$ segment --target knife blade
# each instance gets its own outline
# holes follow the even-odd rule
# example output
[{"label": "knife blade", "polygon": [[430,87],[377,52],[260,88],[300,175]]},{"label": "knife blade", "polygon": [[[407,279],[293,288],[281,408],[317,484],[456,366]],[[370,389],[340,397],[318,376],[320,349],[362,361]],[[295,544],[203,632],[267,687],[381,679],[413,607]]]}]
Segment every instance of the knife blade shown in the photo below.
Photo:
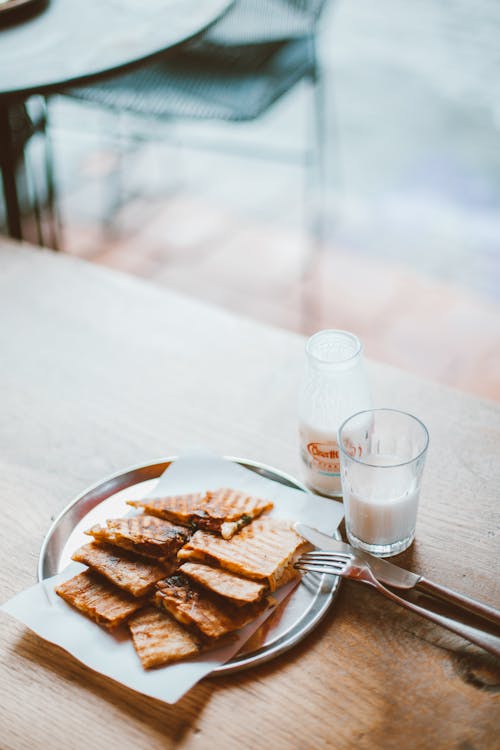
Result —
[{"label": "knife blade", "polygon": [[500,611],[496,609],[427,579],[422,576],[399,567],[382,558],[376,557],[341,541],[335,539],[328,535],[302,523],[295,523],[294,527],[298,534],[321,550],[327,550],[352,554],[367,563],[378,580],[396,588],[409,590],[414,589],[452,604],[460,609],[465,611],[496,625],[500,627]]}]

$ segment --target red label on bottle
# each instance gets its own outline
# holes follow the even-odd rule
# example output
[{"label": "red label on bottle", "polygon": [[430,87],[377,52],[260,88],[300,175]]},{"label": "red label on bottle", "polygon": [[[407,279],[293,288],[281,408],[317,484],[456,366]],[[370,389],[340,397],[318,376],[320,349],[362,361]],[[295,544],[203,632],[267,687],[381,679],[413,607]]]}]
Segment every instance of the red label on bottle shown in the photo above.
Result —
[{"label": "red label on bottle", "polygon": [[318,470],[323,472],[334,473],[340,472],[339,451],[337,442],[330,441],[326,442],[309,442],[306,447],[308,453],[312,459],[313,467]]}]

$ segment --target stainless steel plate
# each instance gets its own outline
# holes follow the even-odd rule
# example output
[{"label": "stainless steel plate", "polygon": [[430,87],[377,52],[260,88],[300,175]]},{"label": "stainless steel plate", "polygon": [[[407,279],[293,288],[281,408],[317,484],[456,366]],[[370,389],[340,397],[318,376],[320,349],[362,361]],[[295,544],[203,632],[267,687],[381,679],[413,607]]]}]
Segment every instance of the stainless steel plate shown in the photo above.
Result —
[{"label": "stainless steel plate", "polygon": [[[110,517],[124,515],[131,509],[125,503],[125,499],[141,498],[154,487],[155,482],[176,458],[170,457],[150,464],[133,467],[107,478],[83,492],[67,506],[53,523],[42,545],[38,568],[38,580],[42,580],[60,572],[70,563],[72,553],[80,546],[88,541],[83,532],[95,523],[101,523]],[[325,615],[337,594],[340,584],[339,577],[306,574],[288,599],[282,611],[272,615],[264,625],[265,630],[260,642],[254,635],[244,649],[224,665],[214,670],[213,675],[228,674],[269,660],[289,649],[311,632]],[[225,457],[267,478],[302,491],[307,489],[296,480],[276,469],[254,461],[232,457]]]}]

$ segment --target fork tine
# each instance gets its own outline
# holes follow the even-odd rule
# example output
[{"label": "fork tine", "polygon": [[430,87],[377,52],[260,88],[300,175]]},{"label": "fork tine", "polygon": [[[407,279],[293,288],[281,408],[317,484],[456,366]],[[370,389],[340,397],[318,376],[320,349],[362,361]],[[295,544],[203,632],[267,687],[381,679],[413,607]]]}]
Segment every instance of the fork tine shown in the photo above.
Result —
[{"label": "fork tine", "polygon": [[305,553],[300,556],[300,560],[304,562],[319,562],[330,563],[332,562],[346,564],[352,560],[352,556],[341,553],[332,553],[326,552],[324,553]]},{"label": "fork tine", "polygon": [[321,567],[329,566],[339,568],[345,568],[347,564],[347,561],[337,560],[339,561],[331,560],[326,561],[318,560],[310,560],[301,558],[296,561],[295,565],[300,565],[307,566],[312,568],[318,566],[323,566]]},{"label": "fork tine", "polygon": [[332,575],[341,576],[343,573],[343,568],[336,569],[330,566],[326,567],[322,567],[318,566],[313,568],[308,566],[296,565],[295,567],[299,570],[303,571],[307,573],[312,573],[322,575]]},{"label": "fork tine", "polygon": [[353,558],[353,555],[349,553],[337,552],[322,550],[311,550],[313,551],[304,552],[301,557],[314,558],[336,558],[344,560],[349,560]]},{"label": "fork tine", "polygon": [[320,574],[339,575],[345,575],[348,568],[352,560],[351,554],[333,552],[318,550],[314,550],[302,554],[294,565],[297,569]]},{"label": "fork tine", "polygon": [[297,569],[302,570],[307,572],[334,575],[342,575],[346,567],[345,563],[335,563],[333,562],[326,564],[311,562],[304,562],[299,559],[293,566]]}]

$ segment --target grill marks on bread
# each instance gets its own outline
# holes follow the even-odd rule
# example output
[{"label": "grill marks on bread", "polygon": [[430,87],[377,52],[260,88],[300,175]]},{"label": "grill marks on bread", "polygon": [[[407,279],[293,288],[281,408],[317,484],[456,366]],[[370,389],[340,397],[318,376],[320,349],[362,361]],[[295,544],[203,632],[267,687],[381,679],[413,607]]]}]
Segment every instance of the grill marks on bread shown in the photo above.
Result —
[{"label": "grill marks on bread", "polygon": [[229,540],[203,531],[197,531],[178,553],[178,558],[182,560],[193,560],[212,563],[237,574],[266,584],[272,592],[277,586],[297,575],[293,568],[294,559],[306,543],[286,522],[271,518],[262,518],[254,521]]},{"label": "grill marks on bread", "polygon": [[220,532],[223,538],[228,539],[252,520],[273,507],[272,502],[251,496],[241,491],[224,488],[216,491],[207,493],[208,502],[204,509],[207,517],[199,520],[198,528]]},{"label": "grill marks on bread", "polygon": [[65,601],[96,622],[108,628],[116,627],[144,605],[145,600],[136,598],[120,590],[90,571],[85,571],[57,586],[55,590]]},{"label": "grill marks on bread", "polygon": [[97,525],[85,532],[97,541],[120,547],[143,556],[159,559],[164,559],[174,556],[190,536],[189,530],[165,520],[150,515],[141,515],[133,517],[108,520],[105,528]]},{"label": "grill marks on bread", "polygon": [[239,606],[260,600],[266,590],[265,585],[236,575],[220,568],[215,568],[204,564],[187,562],[180,566],[179,571],[204,588],[220,596],[225,597]]},{"label": "grill marks on bread", "polygon": [[132,636],[134,647],[144,668],[148,669],[195,656],[201,651],[202,647],[201,641],[197,637],[180,625],[167,613],[153,607],[149,607],[130,618],[128,625]]},{"label": "grill marks on bread", "polygon": [[133,500],[127,501],[129,505],[141,509],[146,513],[161,518],[186,526],[190,526],[195,515],[203,510],[203,508],[207,501],[206,497],[206,493],[192,493],[153,499]]},{"label": "grill marks on bread", "polygon": [[129,501],[130,506],[141,508],[148,514],[192,527],[220,533],[225,538],[230,538],[239,530],[255,518],[273,507],[273,502],[254,497],[242,491],[226,488],[222,488],[217,490],[204,493],[195,493],[161,498]]},{"label": "grill marks on bread", "polygon": [[162,565],[140,559],[118,548],[114,548],[108,545],[93,542],[79,548],[71,558],[86,565],[109,580],[119,588],[126,591],[136,597],[142,597],[152,590],[155,583],[165,577],[172,570],[172,563]]},{"label": "grill marks on bread", "polygon": [[238,607],[228,602],[202,591],[185,576],[181,574],[177,574],[159,582],[156,586],[156,591],[154,600],[156,605],[165,609],[180,623],[189,627],[194,627],[209,639],[216,639],[242,627],[256,617],[265,608],[266,603],[251,604],[244,607]]}]

